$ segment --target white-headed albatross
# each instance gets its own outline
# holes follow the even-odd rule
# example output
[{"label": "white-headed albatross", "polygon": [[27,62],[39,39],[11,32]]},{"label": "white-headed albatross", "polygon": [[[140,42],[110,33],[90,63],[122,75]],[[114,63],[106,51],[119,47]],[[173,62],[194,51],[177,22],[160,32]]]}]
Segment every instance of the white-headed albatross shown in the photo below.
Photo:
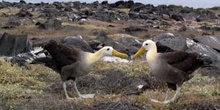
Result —
[{"label": "white-headed albatross", "polygon": [[93,64],[103,57],[106,56],[115,56],[123,58],[127,58],[128,57],[127,54],[121,53],[115,50],[110,46],[106,46],[95,52],[96,53],[85,52],[81,50],[69,45],[59,44],[55,41],[51,40],[48,44],[44,46],[44,50],[48,51],[52,58],[42,59],[38,59],[38,62],[44,62],[46,66],[47,66],[53,69],[59,73],[63,82],[63,86],[65,94],[67,99],[71,99],[67,93],[66,87],[66,83],[65,82],[69,80],[73,80],[74,84],[74,87],[77,93],[79,98],[92,98],[96,95],[94,94],[81,94],[78,90],[76,84],[76,78],[82,76],[86,75],[89,73],[92,66],[92,64]]},{"label": "white-headed albatross", "polygon": [[167,100],[168,90],[166,96],[166,97],[164,101],[160,101],[153,99],[151,99],[151,101],[165,104],[169,103],[172,101],[174,101],[177,95],[181,88],[180,88],[183,83],[188,80],[192,77],[192,73],[203,64],[198,54],[194,53],[190,53],[179,51],[170,52],[166,53],[157,53],[157,49],[156,44],[154,41],[150,40],[145,40],[147,41],[143,42],[142,46],[135,54],[132,58],[133,59],[134,59],[145,52],[145,50],[147,51],[146,55],[147,63],[149,64],[150,70],[153,76],[157,79],[167,83],[168,87],[176,91],[175,95],[169,100]]}]

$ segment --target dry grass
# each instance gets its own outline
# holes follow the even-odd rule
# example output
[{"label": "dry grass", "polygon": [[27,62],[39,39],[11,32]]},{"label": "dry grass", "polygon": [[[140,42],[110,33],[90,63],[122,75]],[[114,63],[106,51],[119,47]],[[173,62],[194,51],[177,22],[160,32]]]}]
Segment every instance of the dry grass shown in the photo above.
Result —
[{"label": "dry grass", "polygon": [[46,86],[47,82],[48,81],[42,82],[41,80],[41,76],[45,76],[45,72],[46,74],[47,72],[46,76],[50,77],[53,76],[53,72],[49,71],[47,70],[49,69],[44,69],[44,67],[40,67],[41,69],[39,70],[39,66],[37,67],[29,67],[33,69],[29,70],[28,70],[18,67],[19,66],[14,66],[12,67],[10,63],[6,62],[4,62],[3,65],[0,66],[0,76],[1,74],[0,81],[1,94],[0,97],[3,99],[14,99],[23,97],[27,97],[34,94],[39,94],[43,93],[42,88]]},{"label": "dry grass", "polygon": [[[29,65],[29,70],[21,68],[16,65],[12,67],[8,62],[1,61],[0,66],[0,88],[1,96],[0,107],[7,109],[54,109],[58,109],[62,110],[67,109],[105,109],[109,108],[114,109],[161,109],[171,109],[171,110],[188,108],[189,109],[195,109],[199,108],[204,109],[212,109],[213,107],[217,107],[220,101],[220,81],[220,77],[213,77],[203,76],[198,74],[192,79],[184,84],[182,88],[182,93],[179,97],[175,102],[168,105],[163,105],[150,102],[149,98],[154,98],[160,100],[164,100],[165,91],[163,87],[160,89],[149,89],[139,95],[135,95],[129,94],[137,92],[135,88],[142,79],[143,82],[143,77],[148,76],[148,67],[146,61],[137,60],[129,63],[110,63],[101,61],[97,62],[90,74],[84,77],[78,79],[78,85],[79,88],[82,93],[98,93],[94,99],[85,99],[81,100],[77,99],[73,100],[66,100],[64,94],[61,81],[58,74],[52,70],[41,65]],[[71,96],[75,98],[75,92],[71,84],[68,84],[68,91]],[[154,88],[152,85],[156,84],[155,80],[149,77],[147,79],[151,84],[152,88]]]},{"label": "dry grass", "polygon": [[[139,109],[143,110],[150,109],[167,109],[171,110],[190,109],[199,109],[214,110],[220,107],[220,76],[216,74],[216,77],[204,76],[199,74],[200,72],[193,78],[182,86],[182,93],[176,101],[168,105],[157,104],[150,102],[149,98],[154,98],[160,100],[164,100],[165,85],[157,81],[149,75],[149,70],[146,61],[137,60],[127,63],[111,63],[100,61],[95,64],[90,74],[84,77],[79,78],[77,84],[81,93],[97,93],[96,97],[93,99],[82,99],[66,100],[59,75],[52,70],[42,65],[28,65],[30,69],[26,69],[16,66],[11,66],[10,62],[1,61],[0,59],[0,109],[6,110],[10,109],[12,110],[16,109],[28,110],[32,109],[39,110],[45,109],[46,110],[61,110],[74,109],[93,110],[114,109],[118,110],[127,109],[125,110],[131,109],[135,110]],[[137,37],[141,39],[146,39],[165,32],[172,32],[176,35],[201,35],[201,32],[176,32],[181,26],[167,27],[166,30],[158,29],[149,29],[145,32],[136,32],[131,35],[125,33],[124,28],[132,26],[143,26],[142,22],[135,21],[131,20],[127,21],[115,21],[108,23],[100,21],[88,19],[86,22],[62,22],[63,28],[59,30],[42,30],[37,28],[34,24],[22,25],[13,29],[1,29],[0,33],[6,32],[12,34],[26,34],[30,37],[44,38],[45,37],[57,37],[75,35],[82,35],[84,39],[96,37],[90,32],[95,29],[104,30],[110,38],[117,39],[122,36]],[[142,93],[138,93],[136,86],[140,84],[145,84],[150,85],[148,89]],[[75,98],[76,94],[71,83],[69,83],[67,88],[70,95]],[[11,11],[8,9],[1,9],[0,14]],[[190,25],[199,27],[201,24],[193,22]],[[129,9],[118,9],[127,13]],[[17,14],[18,11],[12,12]],[[37,16],[37,13],[33,14]]]},{"label": "dry grass", "polygon": [[130,9],[128,8],[118,8],[117,10],[124,12],[127,14],[129,13]]},{"label": "dry grass", "polygon": [[11,8],[4,8],[0,9],[0,15],[6,14],[11,15],[13,15],[19,12],[19,9],[10,7]]}]

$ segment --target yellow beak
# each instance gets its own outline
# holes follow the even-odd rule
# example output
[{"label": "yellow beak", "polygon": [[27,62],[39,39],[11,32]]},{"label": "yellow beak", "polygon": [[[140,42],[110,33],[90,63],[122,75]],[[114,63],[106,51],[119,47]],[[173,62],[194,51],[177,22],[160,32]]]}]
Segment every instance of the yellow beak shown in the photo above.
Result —
[{"label": "yellow beak", "polygon": [[113,56],[124,58],[128,58],[128,55],[117,51],[118,50],[113,50],[112,53]]},{"label": "yellow beak", "polygon": [[139,56],[145,52],[145,48],[142,46],[135,54],[132,58],[133,59],[137,58]]}]

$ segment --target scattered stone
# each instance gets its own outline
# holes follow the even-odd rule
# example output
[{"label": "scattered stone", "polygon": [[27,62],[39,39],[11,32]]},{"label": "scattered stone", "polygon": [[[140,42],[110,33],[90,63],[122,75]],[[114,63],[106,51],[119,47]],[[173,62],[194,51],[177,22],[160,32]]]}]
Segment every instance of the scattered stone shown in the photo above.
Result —
[{"label": "scattered stone", "polygon": [[193,38],[195,41],[205,44],[215,49],[220,52],[220,37],[218,36],[197,36]]},{"label": "scattered stone", "polygon": [[165,34],[161,34],[153,38],[153,40],[160,43],[161,45],[166,46],[172,49],[173,50],[185,51],[187,48],[186,39],[183,37],[176,37],[171,33],[163,33]]},{"label": "scattered stone", "polygon": [[90,46],[82,37],[83,36],[77,35],[79,36],[70,36],[66,37],[61,40],[61,43],[75,46],[76,47],[83,50],[83,51],[90,52],[94,52],[92,48]]},{"label": "scattered stone", "polygon": [[30,18],[34,15],[32,14],[31,13],[27,11],[27,9],[22,8],[19,13],[16,14],[17,16],[22,17],[30,17]]},{"label": "scattered stone", "polygon": [[27,37],[27,35],[13,35],[6,33],[5,32],[2,36],[1,38],[0,36],[0,56],[4,55],[5,56],[16,56],[17,54],[25,52],[29,52],[30,51],[32,47],[31,48],[31,44]]},{"label": "scattered stone", "polygon": [[170,16],[172,17],[171,18],[177,21],[184,21],[184,18],[180,15],[174,14]]},{"label": "scattered stone", "polygon": [[49,29],[53,29],[57,30],[62,28],[62,21],[54,18],[48,20],[44,23],[38,23],[38,25],[40,29],[44,29],[48,30]]}]

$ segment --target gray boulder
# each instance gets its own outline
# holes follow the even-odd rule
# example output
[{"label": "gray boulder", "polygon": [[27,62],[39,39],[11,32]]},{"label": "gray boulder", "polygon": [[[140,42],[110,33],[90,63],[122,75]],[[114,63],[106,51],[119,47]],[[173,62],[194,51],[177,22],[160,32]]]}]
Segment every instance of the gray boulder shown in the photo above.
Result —
[{"label": "gray boulder", "polygon": [[215,36],[197,36],[193,38],[195,41],[200,42],[209,46],[215,49],[220,52],[220,37],[218,36],[219,37]]},{"label": "gray boulder", "polygon": [[72,45],[83,50],[83,51],[90,52],[95,52],[93,50],[87,42],[79,35],[80,36],[70,36],[66,37],[61,40],[61,43],[65,44]]},{"label": "gray boulder", "polygon": [[165,33],[161,34],[153,38],[154,41],[159,43],[161,45],[168,47],[173,50],[184,51],[187,49],[186,39],[182,37],[176,37],[171,33]]},{"label": "gray boulder", "polygon": [[7,33],[4,33],[0,38],[0,57],[1,55],[8,56],[14,56],[20,53],[28,52],[30,51],[32,47],[30,42],[27,37],[27,35],[11,35]]},{"label": "gray boulder", "polygon": [[51,29],[55,29],[56,30],[61,29],[62,25],[62,21],[54,18],[50,18],[52,19],[48,19],[45,23],[40,23],[36,25],[38,25],[40,29],[47,29],[45,30]]},{"label": "gray boulder", "polygon": [[127,52],[129,52],[127,54],[131,55],[135,54],[142,45],[142,42],[134,38],[130,37],[129,37],[123,36],[125,37],[122,37],[117,40],[119,43],[124,45],[128,50]]},{"label": "gray boulder", "polygon": [[187,42],[188,49],[185,51],[190,52],[195,52],[205,57],[206,57],[206,59],[211,61],[212,62],[212,66],[214,66],[220,69],[220,53],[215,50],[211,47],[202,43],[197,43],[192,40],[188,38],[187,38],[186,42]]},{"label": "gray boulder", "polygon": [[105,32],[101,31],[100,31],[97,36],[95,40],[96,40],[100,41],[103,45],[104,46],[111,46],[115,49],[121,52],[123,52],[129,54],[129,47],[127,47],[124,45],[118,42],[116,42],[112,39],[107,36]]}]

